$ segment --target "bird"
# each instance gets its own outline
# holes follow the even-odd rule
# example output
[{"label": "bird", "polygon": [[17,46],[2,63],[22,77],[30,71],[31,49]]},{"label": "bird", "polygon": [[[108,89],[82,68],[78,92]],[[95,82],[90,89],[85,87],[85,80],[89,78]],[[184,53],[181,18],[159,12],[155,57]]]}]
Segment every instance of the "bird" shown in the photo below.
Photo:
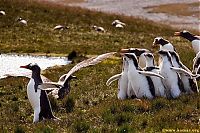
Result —
[{"label": "bird", "polygon": [[[166,97],[166,89],[163,83],[162,84],[162,79],[157,77],[151,77],[152,80],[154,84],[155,90],[155,96],[162,97]],[[146,59],[146,68],[145,66],[144,71],[148,71],[153,72],[159,74],[160,72],[158,67],[156,66],[155,65],[154,57],[152,53],[145,53],[144,55]]]},{"label": "bird", "polygon": [[158,50],[172,51],[176,51],[174,47],[169,41],[164,39],[161,37],[156,37],[155,39],[154,37],[153,46],[154,48],[156,45],[160,45],[160,49]]},{"label": "bird", "polygon": [[88,59],[84,60],[73,67],[67,74],[63,74],[59,79],[58,82],[45,82],[38,87],[40,87],[41,85],[41,89],[44,90],[53,91],[54,97],[58,99],[63,99],[70,91],[70,83],[69,85],[70,80],[75,78],[77,77],[72,76],[73,73],[81,69],[81,68],[90,66],[95,65],[108,58],[117,53],[115,52],[109,52],[111,53],[107,53],[92,57]]},{"label": "bird", "polygon": [[52,29],[55,30],[61,30],[61,31],[65,29],[69,29],[69,27],[67,26],[61,25],[57,25]]},{"label": "bird", "polygon": [[117,28],[122,28],[127,25],[119,20],[115,20],[112,22],[113,23],[111,24]]},{"label": "bird", "polygon": [[[196,79],[191,76],[188,76],[183,73],[180,73],[180,77],[183,83],[184,89],[188,94],[192,93],[196,92],[195,93],[199,92],[197,83]],[[178,54],[179,53],[177,53],[173,51],[169,51],[170,54],[172,58],[172,62],[174,66],[174,67],[181,68],[184,70],[185,70],[192,75],[192,72],[182,63]]]},{"label": "bird", "polygon": [[180,36],[186,39],[192,43],[192,47],[196,55],[200,50],[200,37],[193,34],[188,31],[184,30],[183,31],[177,32],[174,33],[175,36]]},{"label": "bird", "polygon": [[167,90],[166,93],[167,91],[167,97],[170,98],[176,98],[180,96],[181,92],[185,92],[184,88],[183,83],[178,72],[182,70],[182,69],[174,67],[172,62],[172,58],[169,52],[167,51],[162,50],[158,51],[158,53],[162,59],[162,60],[159,66],[160,72],[160,74],[164,77],[166,78],[162,79],[163,83],[165,86]]},{"label": "bird", "polygon": [[39,89],[39,87],[38,86],[43,83],[40,73],[41,71],[40,67],[36,64],[27,64],[29,65],[21,66],[19,67],[31,70],[32,72],[31,78],[27,86],[27,93],[29,101],[34,111],[34,117],[33,122],[36,123],[44,119],[58,119],[53,115],[51,107],[47,94],[48,93],[44,90]]},{"label": "bird", "polygon": [[19,24],[26,26],[27,26],[27,21],[23,19],[22,19],[20,16],[17,20]]},{"label": "bird", "polygon": [[146,60],[144,56],[144,53],[148,53],[151,52],[147,49],[137,48],[131,48],[127,49],[121,49],[120,53],[135,53],[135,54],[137,57],[139,61],[139,65],[142,69],[143,68],[146,66]]},{"label": "bird", "polygon": [[139,68],[137,58],[135,54],[133,53],[125,53],[124,56],[128,62],[128,79],[130,82],[133,90],[137,98],[144,98],[144,97],[149,99],[153,99],[155,96],[155,90],[153,82],[150,76],[156,76],[161,78],[165,78],[159,74],[158,74],[151,72],[144,71]]},{"label": "bird", "polygon": [[0,14],[1,15],[5,16],[6,15],[5,11],[2,11],[1,9]]},{"label": "bird", "polygon": [[91,27],[96,31],[101,32],[105,32],[105,29],[103,27],[99,27],[95,25]]},{"label": "bird", "polygon": [[124,57],[122,58],[123,60],[122,72],[119,74],[117,74],[111,77],[107,80],[106,85],[109,86],[113,81],[118,80],[118,99],[123,100],[127,98],[127,96],[130,97],[133,95],[134,95],[134,93],[130,87],[131,87],[129,83],[130,83],[128,79],[128,63],[127,61]]}]

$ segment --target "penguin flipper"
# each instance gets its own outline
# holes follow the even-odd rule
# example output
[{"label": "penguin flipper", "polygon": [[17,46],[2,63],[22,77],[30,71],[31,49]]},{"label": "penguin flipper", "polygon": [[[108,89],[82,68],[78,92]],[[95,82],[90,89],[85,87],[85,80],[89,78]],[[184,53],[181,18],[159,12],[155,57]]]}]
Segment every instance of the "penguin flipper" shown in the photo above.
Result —
[{"label": "penguin flipper", "polygon": [[178,73],[181,73],[187,76],[192,78],[197,76],[195,75],[194,75],[191,73],[181,68],[174,67],[170,67],[170,69]]},{"label": "penguin flipper", "polygon": [[162,79],[163,79],[165,78],[161,75],[153,72],[145,71],[138,71],[138,73],[143,75],[146,76],[154,76],[158,77]]},{"label": "penguin flipper", "polygon": [[117,80],[121,77],[122,73],[118,74],[117,74],[109,78],[106,83],[107,86],[111,86],[109,85],[116,80]]}]

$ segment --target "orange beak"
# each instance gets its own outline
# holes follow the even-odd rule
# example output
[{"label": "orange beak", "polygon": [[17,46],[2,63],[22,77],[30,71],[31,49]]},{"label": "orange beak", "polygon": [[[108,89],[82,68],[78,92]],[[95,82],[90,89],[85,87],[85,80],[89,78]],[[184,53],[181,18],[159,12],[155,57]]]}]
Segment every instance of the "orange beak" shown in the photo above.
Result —
[{"label": "orange beak", "polygon": [[180,32],[175,32],[174,35],[176,36],[180,36]]}]

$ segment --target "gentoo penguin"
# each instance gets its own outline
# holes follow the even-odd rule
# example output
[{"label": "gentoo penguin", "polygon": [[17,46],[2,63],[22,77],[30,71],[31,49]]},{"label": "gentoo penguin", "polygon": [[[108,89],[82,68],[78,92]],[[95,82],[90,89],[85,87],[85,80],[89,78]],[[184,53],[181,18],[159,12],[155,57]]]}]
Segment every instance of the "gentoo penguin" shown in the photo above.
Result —
[{"label": "gentoo penguin", "polygon": [[[196,79],[186,75],[182,73],[180,73],[180,76],[184,86],[184,88],[186,92],[187,93],[191,93],[195,92],[195,93],[199,92],[197,83]],[[184,65],[183,64],[180,59],[178,54],[176,52],[170,51],[168,52],[171,54],[172,60],[174,67],[181,68],[185,70],[190,73],[192,72]]]},{"label": "gentoo penguin", "polygon": [[181,90],[183,92],[185,92],[182,81],[180,78],[179,74],[175,71],[174,72],[173,66],[174,68],[172,61],[170,53],[167,51],[160,50],[159,52],[158,52],[160,56],[162,59],[162,60],[159,66],[160,72],[160,74],[165,78],[161,80],[163,81],[163,83],[165,86],[167,90],[167,96],[168,98],[173,97],[171,98],[176,98],[181,94]]},{"label": "gentoo penguin", "polygon": [[27,26],[27,21],[23,19],[21,17],[17,19],[18,23],[22,25]]},{"label": "gentoo penguin", "polygon": [[[162,84],[162,79],[157,77],[151,77],[152,80],[155,88],[155,96],[162,97],[166,97],[166,92],[165,94],[166,89],[163,83]],[[152,53],[145,53],[144,55],[146,58],[146,68],[145,66],[144,71],[148,71],[153,72],[159,74],[159,72],[160,72],[158,67],[156,66],[155,65],[154,61],[154,57]]]},{"label": "gentoo penguin", "polygon": [[53,115],[50,103],[48,98],[47,95],[46,91],[44,90],[39,89],[38,86],[43,83],[43,82],[40,75],[40,71],[41,71],[40,67],[36,64],[29,64],[25,66],[20,66],[21,68],[25,68],[31,70],[32,72],[32,76],[27,86],[27,93],[29,101],[34,111],[34,117],[33,122],[35,123],[42,120],[43,118],[48,119],[58,119]]},{"label": "gentoo penguin", "polygon": [[161,37],[156,37],[153,42],[153,46],[160,45],[160,50],[171,51],[176,51],[174,47],[169,41],[164,39]]},{"label": "gentoo penguin", "polygon": [[128,49],[121,49],[121,51],[119,52],[124,53],[134,53],[137,57],[139,62],[139,66],[142,68],[144,68],[146,65],[146,60],[144,54],[144,53],[148,53],[151,52],[147,49],[135,48],[130,48]]},{"label": "gentoo penguin", "polygon": [[129,80],[135,94],[137,98],[142,98],[144,97],[149,99],[153,99],[155,95],[155,90],[153,82],[150,76],[156,76],[162,78],[164,78],[161,75],[151,72],[144,71],[139,68],[137,58],[135,54],[133,53],[126,53],[128,54],[124,54],[124,56],[128,62],[128,80]]},{"label": "gentoo penguin", "polygon": [[127,95],[128,87],[128,74],[127,76],[128,72],[128,63],[124,57],[123,56],[123,61],[122,72],[119,74],[117,74],[111,77],[107,80],[106,85],[109,86],[113,81],[118,80],[118,99],[119,99],[123,100],[127,98],[128,94]]},{"label": "gentoo penguin", "polygon": [[2,11],[1,9],[0,14],[1,15],[5,16],[6,15],[5,11]]},{"label": "gentoo penguin", "polygon": [[54,27],[53,30],[60,30],[69,29],[69,27],[62,25],[58,25]]},{"label": "gentoo penguin", "polygon": [[196,54],[200,51],[200,37],[196,36],[188,31],[184,30],[180,32],[175,32],[174,35],[176,36],[180,36],[190,41],[192,44],[193,49]]},{"label": "gentoo penguin", "polygon": [[53,95],[56,95],[53,97],[60,99],[64,98],[64,96],[65,96],[69,93],[70,89],[70,83],[69,85],[70,80],[75,78],[77,77],[72,76],[72,74],[84,67],[86,67],[90,66],[95,65],[108,58],[115,54],[117,52],[111,52],[109,53],[101,54],[101,55],[89,58],[89,59],[84,60],[81,62],[75,65],[67,74],[63,74],[59,79],[58,82],[44,82],[43,84],[39,85],[39,88],[43,90],[53,91]]},{"label": "gentoo penguin", "polygon": [[95,25],[92,27],[95,31],[101,32],[105,32],[105,29],[103,27],[99,27]]},{"label": "gentoo penguin", "polygon": [[127,25],[119,20],[115,20],[112,22],[113,23],[111,24],[117,28],[122,28]]}]

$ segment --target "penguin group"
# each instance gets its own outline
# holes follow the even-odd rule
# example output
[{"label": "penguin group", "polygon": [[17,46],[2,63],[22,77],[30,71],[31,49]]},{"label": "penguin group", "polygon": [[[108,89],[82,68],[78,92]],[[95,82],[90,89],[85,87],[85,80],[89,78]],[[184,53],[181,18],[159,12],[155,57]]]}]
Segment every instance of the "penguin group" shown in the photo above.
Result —
[{"label": "penguin group", "polygon": [[180,32],[175,32],[174,35],[183,37],[187,39],[192,43],[192,47],[196,54],[193,65],[193,69],[191,72],[181,61],[179,55],[171,42],[161,37],[155,37],[153,43],[153,48],[157,45],[161,46],[160,47],[157,53],[159,56],[158,66],[156,66],[154,56],[148,49],[135,48],[121,49],[120,53],[122,57],[122,72],[111,77],[107,80],[106,85],[109,86],[113,81],[118,80],[118,99],[137,98],[143,98],[152,99],[158,97],[164,97],[170,99],[178,98],[181,94],[191,94],[199,92],[197,81],[199,78],[200,69],[199,71],[200,57],[200,39],[196,36],[185,30]]}]

